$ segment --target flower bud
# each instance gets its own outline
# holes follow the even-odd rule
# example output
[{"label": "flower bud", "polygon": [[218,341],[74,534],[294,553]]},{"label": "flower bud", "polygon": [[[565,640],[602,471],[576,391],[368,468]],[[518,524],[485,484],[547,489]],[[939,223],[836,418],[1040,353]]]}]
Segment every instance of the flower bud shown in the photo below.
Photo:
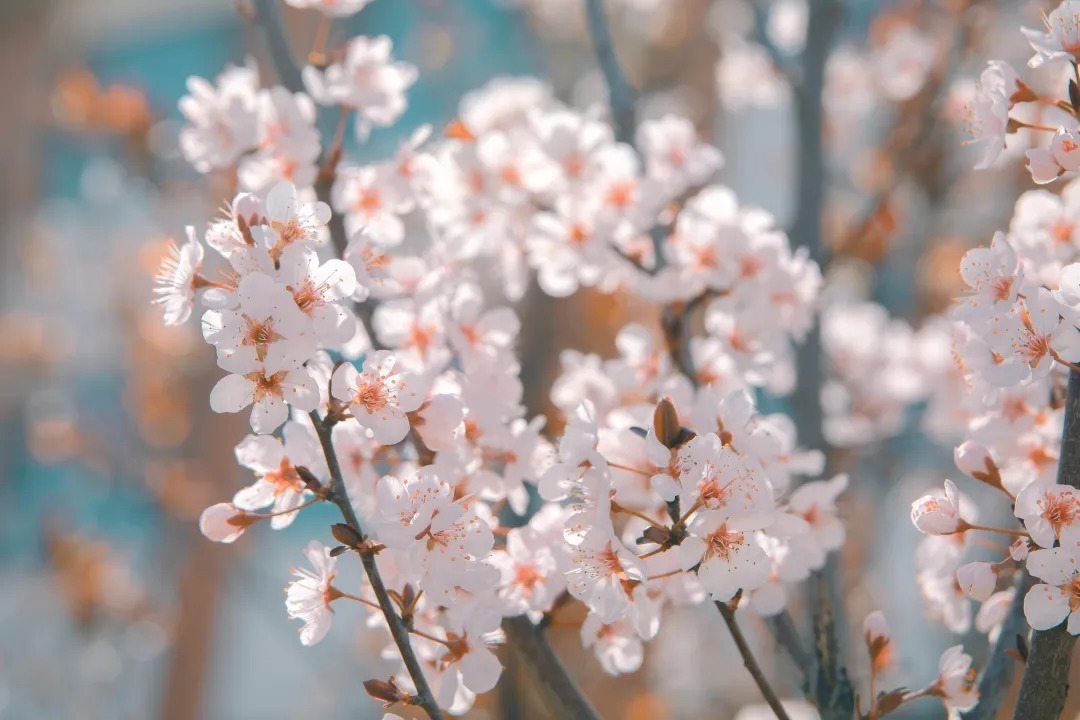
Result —
[{"label": "flower bud", "polygon": [[954,460],[958,469],[973,478],[998,489],[1002,489],[1002,481],[999,470],[988,449],[980,443],[968,441],[954,448]]},{"label": "flower bud", "polygon": [[960,517],[958,499],[955,485],[949,480],[945,480],[945,498],[934,495],[926,495],[921,497],[912,504],[911,515],[912,522],[921,532],[932,535],[947,535],[955,533],[961,530],[964,523]]},{"label": "flower bud", "polygon": [[230,503],[218,503],[204,510],[200,517],[199,526],[203,535],[213,541],[223,543],[232,543],[243,534],[247,527],[261,520],[261,516],[246,513]]},{"label": "flower bud", "polygon": [[669,398],[663,398],[658,404],[654,412],[654,431],[657,439],[661,444],[670,449],[674,448],[678,445],[681,429],[679,417],[673,404]]}]

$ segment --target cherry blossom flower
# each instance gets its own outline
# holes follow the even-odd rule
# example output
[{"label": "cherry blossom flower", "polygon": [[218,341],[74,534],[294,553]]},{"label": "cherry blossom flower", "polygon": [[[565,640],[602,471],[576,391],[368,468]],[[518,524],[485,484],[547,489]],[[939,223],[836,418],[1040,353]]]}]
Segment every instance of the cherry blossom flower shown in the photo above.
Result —
[{"label": "cherry blossom flower", "polygon": [[962,300],[957,310],[957,317],[976,321],[989,318],[994,314],[1005,314],[1016,301],[1023,280],[1023,276],[1016,253],[1005,234],[998,231],[994,236],[990,248],[974,248],[965,253],[960,268],[961,275],[970,291]]},{"label": "cherry blossom flower", "polygon": [[315,337],[321,344],[335,346],[347,342],[355,331],[351,315],[338,301],[353,295],[355,288],[355,273],[350,265],[342,260],[333,259],[321,264],[316,252],[301,245],[291,245],[283,252],[280,259],[279,277],[292,295],[297,307],[311,320]]},{"label": "cherry blossom flower", "polygon": [[1013,587],[1005,590],[995,593],[982,604],[975,618],[975,627],[977,631],[987,634],[987,640],[993,643],[997,641],[1003,624],[1008,614],[1016,592]]},{"label": "cherry blossom flower", "polygon": [[922,532],[933,535],[946,535],[959,532],[964,522],[961,518],[959,500],[955,485],[951,481],[946,479],[944,484],[945,492],[944,497],[936,495],[925,495],[913,502],[911,512],[912,523]]},{"label": "cherry blossom flower", "polygon": [[1080,610],[1076,601],[1080,596],[1080,571],[1076,549],[1071,547],[1033,550],[1027,558],[1027,568],[1029,573],[1043,582],[1032,587],[1025,598],[1024,605],[1025,616],[1034,630],[1045,630],[1057,626],[1067,619],[1067,629],[1072,635],[1080,634]]},{"label": "cherry blossom flower", "polygon": [[203,315],[202,328],[204,339],[217,348],[219,365],[224,369],[241,374],[252,372],[260,367],[269,375],[299,368],[315,351],[315,342],[312,331],[312,324],[295,302],[293,296],[285,286],[263,273],[251,273],[240,280],[236,290],[238,306],[235,310],[209,310]]},{"label": "cherry blossom flower", "polygon": [[358,138],[364,140],[372,127],[383,127],[393,124],[404,111],[406,106],[405,92],[415,81],[418,72],[410,64],[393,62],[391,58],[392,42],[388,36],[368,37],[361,36],[352,39],[347,45],[344,60],[327,66],[322,72],[311,66],[304,67],[303,78],[310,94],[320,103],[326,105],[339,105],[355,109],[357,116],[355,126]]},{"label": "cherry blossom flower", "polygon": [[322,234],[331,214],[329,206],[320,201],[310,202],[300,199],[295,186],[288,182],[283,181],[273,186],[266,195],[265,204],[266,222],[253,227],[251,231],[254,238],[268,249],[274,257],[278,257],[286,247],[295,243],[309,246],[321,242]]},{"label": "cherry blossom flower", "polygon": [[723,165],[723,158],[720,152],[713,147],[698,140],[694,127],[687,119],[669,114],[659,119],[642,122],[637,129],[637,144],[645,158],[646,176],[660,185],[669,196],[677,195],[682,189],[705,182]]},{"label": "cherry blossom flower", "polygon": [[419,391],[411,375],[395,371],[396,358],[390,351],[378,351],[365,360],[361,373],[350,363],[343,364],[335,370],[331,384],[331,392],[334,397],[349,406],[355,419],[363,426],[369,429],[380,444],[392,445],[404,439],[411,427],[406,413],[417,410],[425,399],[425,393]]},{"label": "cherry blossom flower", "polygon": [[688,570],[697,566],[697,574],[704,589],[717,601],[727,602],[741,589],[748,591],[758,588],[769,580],[772,564],[752,532],[766,525],[760,517],[734,515],[727,507],[719,510],[705,510],[698,513],[687,528],[689,535],[677,548],[682,567]]},{"label": "cherry blossom flower", "polygon": [[318,175],[316,165],[321,149],[321,139],[316,126],[316,108],[310,97],[303,93],[292,93],[282,87],[274,87],[260,92],[257,98],[258,150],[242,158],[238,170],[239,183],[244,189],[260,192],[283,182],[302,188],[312,188]]},{"label": "cherry blossom flower", "polygon": [[205,509],[201,514],[199,522],[200,532],[207,538],[215,542],[230,544],[240,537],[249,526],[260,519],[240,509],[231,503],[219,503]]},{"label": "cherry blossom flower", "polygon": [[782,510],[800,517],[809,525],[809,531],[798,536],[796,541],[801,552],[809,557],[810,566],[815,569],[824,565],[826,554],[840,549],[845,539],[845,526],[837,515],[836,498],[848,488],[848,475],[840,474],[827,481],[813,481],[802,484],[789,495]]},{"label": "cherry blossom flower", "polygon": [[978,703],[979,693],[975,683],[975,673],[970,656],[964,653],[961,644],[945,649],[939,661],[939,675],[933,686],[931,693],[941,698],[951,717],[961,711],[970,710]]},{"label": "cherry blossom flower", "polygon": [[1031,483],[1017,495],[1014,510],[1015,515],[1022,520],[1033,542],[1044,548],[1053,547],[1056,540],[1061,539],[1061,545],[1071,547],[1080,543],[1080,492],[1068,485],[1054,485],[1046,486],[1039,483]]},{"label": "cherry blossom flower", "polygon": [[603,669],[607,674],[615,676],[636,671],[640,668],[644,659],[644,647],[633,623],[628,618],[621,618],[609,623],[602,622],[601,617],[595,613],[589,613],[582,624],[580,631],[582,646],[587,649],[592,648]]},{"label": "cherry blossom flower", "polygon": [[[1063,323],[1061,319],[1062,307],[1045,288],[1040,288],[1013,307],[1008,314],[995,316],[991,321],[991,347],[1003,357],[1007,363],[1011,359],[1028,368],[1032,379],[1038,379],[1047,375],[1060,358],[1067,361],[1080,361],[1080,332],[1070,323]],[[1000,381],[1000,376],[986,376],[991,382]]]},{"label": "cherry blossom flower", "polygon": [[571,595],[585,603],[602,623],[611,623],[623,616],[630,606],[630,597],[634,584],[645,581],[644,568],[638,557],[624,547],[609,524],[594,526],[576,548],[572,567],[567,573],[567,588]]},{"label": "cherry blossom flower", "polygon": [[491,552],[494,540],[490,525],[476,514],[476,507],[454,499],[452,487],[436,475],[434,468],[424,467],[407,478],[401,479],[387,475],[380,480],[376,489],[378,517],[373,520],[373,528],[379,540],[389,547],[407,551],[412,565],[420,575],[419,586],[433,596],[449,600],[456,588],[476,592],[496,581],[498,572],[481,561]]},{"label": "cherry blossom flower", "polygon": [[237,463],[255,472],[256,483],[237,492],[232,503],[240,509],[252,511],[271,506],[271,524],[274,529],[281,529],[291,524],[298,514],[292,511],[302,504],[310,494],[296,470],[297,465],[305,466],[325,478],[328,474],[318,441],[310,427],[294,421],[286,422],[283,433],[284,441],[265,435],[249,435],[235,448]]},{"label": "cherry blossom flower", "polygon": [[1021,29],[1036,52],[1027,64],[1034,69],[1046,63],[1064,61],[1074,61],[1080,58],[1080,3],[1075,0],[1065,0],[1048,15],[1044,16],[1045,31],[1026,28]]},{"label": "cherry blossom flower", "polygon": [[491,648],[506,641],[500,627],[501,615],[484,606],[474,606],[460,622],[451,622],[446,632],[446,644],[439,646],[435,658],[442,673],[455,672],[459,674],[461,684],[472,693],[482,694],[494,688],[502,672],[502,666]]},{"label": "cherry blossom flower", "polygon": [[414,203],[407,187],[393,180],[397,169],[387,165],[369,165],[360,167],[345,166],[338,169],[331,193],[335,210],[345,215],[346,230],[351,235],[363,230],[369,240],[382,247],[393,247],[401,244],[406,233],[402,217],[412,209]]},{"label": "cherry blossom flower", "polygon": [[1075,129],[1062,126],[1055,133],[1048,148],[1034,148],[1026,151],[1029,169],[1035,182],[1040,185],[1051,183],[1066,172],[1074,172],[1080,169],[1080,133]]},{"label": "cherry blossom flower", "polygon": [[1017,74],[1008,64],[1000,61],[991,61],[981,75],[977,85],[977,92],[967,120],[968,130],[972,137],[969,143],[981,147],[981,156],[974,169],[981,170],[990,167],[1005,148],[1007,135],[1011,132],[1009,113],[1014,103],[1014,98],[1021,90]]},{"label": "cherry blossom flower", "polygon": [[189,77],[187,81],[188,94],[180,99],[179,108],[188,123],[181,131],[179,142],[185,158],[197,170],[204,173],[217,168],[226,167],[236,161],[254,142],[256,134],[256,99],[259,83],[256,71],[246,65],[229,68],[217,77],[215,86],[200,77]]},{"label": "cherry blossom flower", "polygon": [[564,551],[560,537],[554,541],[531,521],[529,527],[512,529],[507,533],[505,550],[494,552],[488,561],[500,571],[501,576],[498,594],[504,616],[527,614],[537,622],[544,612],[548,611],[558,596],[567,585],[563,574],[568,568],[568,553]]},{"label": "cherry blossom flower", "polygon": [[230,374],[218,381],[210,392],[210,406],[216,412],[237,413],[249,405],[253,405],[250,421],[252,429],[259,434],[271,433],[287,420],[289,404],[305,413],[315,410],[319,403],[319,389],[314,379],[306,369],[286,370],[270,373],[261,367],[250,372],[241,374]]},{"label": "cherry blossom flower", "polygon": [[168,253],[162,260],[156,276],[154,292],[158,296],[153,302],[162,306],[165,325],[177,325],[185,323],[190,316],[195,298],[195,290],[208,283],[199,274],[205,251],[192,226],[186,228],[187,242],[179,248],[174,242],[170,242]]},{"label": "cherry blossom flower", "polygon": [[319,643],[329,631],[332,624],[334,612],[330,604],[335,598],[335,590],[332,584],[337,575],[336,565],[338,560],[330,555],[330,548],[312,540],[304,550],[313,570],[305,568],[294,568],[292,573],[295,578],[287,587],[286,607],[290,618],[299,619],[303,622],[303,627],[299,630],[300,640],[303,645],[310,646]]}]

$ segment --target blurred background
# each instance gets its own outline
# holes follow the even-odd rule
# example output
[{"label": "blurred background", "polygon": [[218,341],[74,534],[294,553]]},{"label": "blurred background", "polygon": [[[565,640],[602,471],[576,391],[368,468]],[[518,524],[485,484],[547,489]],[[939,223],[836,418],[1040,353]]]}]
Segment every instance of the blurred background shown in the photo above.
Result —
[{"label": "blurred background", "polygon": [[[246,417],[210,413],[206,397],[219,372],[195,325],[166,329],[151,302],[151,277],[168,239],[214,217],[232,191],[226,178],[200,177],[179,157],[177,102],[189,74],[210,77],[247,57],[267,69],[258,37],[242,1],[0,0],[0,229],[0,718],[376,718],[383,713],[359,686],[380,667],[378,638],[365,633],[358,613],[316,648],[303,648],[285,614],[282,590],[308,536],[323,532],[332,512],[306,512],[288,533],[255,533],[228,550],[200,537],[198,512],[245,484],[231,449],[245,433]],[[1017,133],[999,169],[973,174],[976,152],[962,146],[965,103],[987,58],[1004,58],[1021,67],[1029,53],[1018,26],[1038,26],[1045,3],[978,0],[844,0],[826,67],[824,94],[823,238],[830,297],[856,302],[873,300],[918,333],[956,294],[961,253],[1007,227],[1015,200],[1031,183],[1020,157],[1027,139]],[[612,0],[609,4],[617,52],[641,98],[641,117],[683,113],[725,153],[723,179],[742,199],[793,222],[800,129],[797,102],[761,43],[797,60],[806,34],[807,2],[733,0]],[[449,124],[466,92],[502,76],[536,76],[551,83],[559,97],[578,107],[604,101],[605,91],[587,40],[580,0],[378,0],[358,15],[335,24],[332,41],[362,33],[391,35],[397,56],[421,70],[404,120],[346,152],[361,162],[385,156],[419,124]],[[897,685],[929,682],[941,649],[955,642],[929,614],[914,580],[917,534],[907,519],[907,503],[953,470],[947,417],[928,429],[924,387],[892,423],[849,442],[837,461],[857,485],[844,508],[850,539],[841,564],[851,629],[873,608],[885,609],[898,639]],[[556,646],[606,718],[756,717],[743,706],[758,702],[715,616],[686,611],[664,617],[670,628],[648,647],[645,666],[633,675],[610,679],[580,643],[572,619],[552,631]],[[522,351],[530,411],[555,414],[545,395],[565,347],[614,355],[613,336],[626,320],[653,321],[652,310],[588,291],[559,302],[530,291],[518,309],[524,320]],[[502,688],[481,699],[468,718],[544,718],[508,658]],[[752,627],[767,669],[785,695],[798,696],[790,666],[769,652],[769,636]],[[294,48],[311,47],[318,15],[284,10]],[[941,717],[940,706],[915,704],[904,717]],[[968,647],[979,665],[986,639],[972,630]],[[854,645],[853,680],[865,679],[865,664]],[[911,363],[943,362],[913,345]]]}]

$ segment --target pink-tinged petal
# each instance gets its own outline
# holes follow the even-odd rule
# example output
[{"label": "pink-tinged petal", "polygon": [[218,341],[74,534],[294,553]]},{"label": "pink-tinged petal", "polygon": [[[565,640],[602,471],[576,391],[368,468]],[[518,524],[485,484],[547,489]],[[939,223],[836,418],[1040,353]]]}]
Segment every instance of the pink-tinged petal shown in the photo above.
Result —
[{"label": "pink-tinged petal", "polygon": [[679,564],[682,569],[688,570],[701,561],[704,555],[707,546],[705,541],[697,537],[692,536],[686,538],[677,548]]},{"label": "pink-tinged petal", "polygon": [[343,402],[351,402],[354,396],[359,383],[359,373],[355,366],[346,362],[338,367],[333,374],[331,382],[331,393],[333,397]]},{"label": "pink-tinged petal", "polygon": [[494,688],[497,683],[501,673],[502,667],[495,654],[483,646],[472,649],[462,657],[460,663],[463,682],[468,689],[478,694],[487,692]]},{"label": "pink-tinged petal", "polygon": [[235,448],[235,457],[240,465],[261,474],[278,469],[285,456],[285,452],[281,442],[277,438],[257,435],[247,435]]},{"label": "pink-tinged petal", "polygon": [[1029,591],[1024,601],[1024,612],[1030,626],[1036,630],[1046,630],[1060,624],[1069,614],[1069,606],[1068,599],[1058,588],[1043,584],[1038,584]]},{"label": "pink-tinged petal", "polygon": [[265,203],[266,212],[270,220],[277,221],[286,221],[294,214],[298,206],[295,187],[289,181],[281,181],[273,186],[267,195]]},{"label": "pink-tinged petal", "polygon": [[363,369],[364,373],[380,374],[391,371],[396,363],[396,357],[393,352],[386,350],[379,350],[368,357],[363,364]]},{"label": "pink-tinged petal", "polygon": [[381,416],[368,415],[367,417],[359,416],[358,420],[372,431],[375,441],[383,445],[393,445],[405,439],[410,429],[410,424],[406,416],[397,409],[386,407]]},{"label": "pink-tinged petal", "polygon": [[312,646],[322,641],[328,633],[332,624],[333,614],[328,610],[317,613],[316,616],[307,621],[300,631],[300,640],[302,645],[307,646]]},{"label": "pink-tinged petal", "polygon": [[210,394],[210,406],[215,412],[224,413],[235,413],[252,403],[255,386],[254,382],[241,375],[232,374],[223,378],[216,383]]},{"label": "pink-tinged petal", "polygon": [[273,503],[275,499],[275,487],[269,483],[260,480],[250,486],[241,489],[233,496],[233,505],[244,510],[254,511],[259,510]]},{"label": "pink-tinged petal", "polygon": [[317,381],[305,370],[296,370],[288,373],[282,385],[284,400],[301,411],[311,412],[319,408],[320,396]]},{"label": "pink-tinged petal", "polygon": [[298,515],[298,512],[290,512],[302,504],[304,500],[303,493],[296,491],[288,491],[278,496],[273,508],[275,515],[271,520],[271,525],[272,529],[277,530],[283,529],[291,525]]},{"label": "pink-tinged petal", "polygon": [[1050,549],[1037,550],[1030,553],[1027,560],[1027,569],[1030,574],[1051,585],[1059,586],[1070,582],[1077,571],[1077,560],[1061,548]]},{"label": "pink-tinged petal", "polygon": [[219,503],[205,509],[201,515],[199,525],[200,531],[204,536],[213,541],[227,544],[233,542],[242,535],[246,528],[247,524],[238,524],[230,521],[244,516],[244,513],[230,503]]},{"label": "pink-tinged petal", "polygon": [[288,405],[279,397],[272,395],[267,395],[254,404],[250,419],[251,427],[256,433],[263,434],[271,433],[283,424],[288,418]]}]

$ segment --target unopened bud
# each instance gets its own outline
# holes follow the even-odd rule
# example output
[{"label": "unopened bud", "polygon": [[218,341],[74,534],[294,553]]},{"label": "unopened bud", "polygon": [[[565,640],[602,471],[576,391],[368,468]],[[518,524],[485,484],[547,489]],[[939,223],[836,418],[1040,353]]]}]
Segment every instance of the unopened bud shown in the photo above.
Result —
[{"label": "unopened bud", "polygon": [[998,489],[1003,489],[1000,472],[988,449],[982,444],[972,441],[968,441],[954,448],[954,459],[958,469],[979,481]]},{"label": "unopened bud", "polygon": [[377,680],[373,679],[364,681],[363,684],[366,692],[372,697],[383,702],[384,707],[389,707],[399,702],[407,704],[413,704],[413,700],[412,696],[402,690],[397,686],[394,678],[390,677],[388,681]]},{"label": "unopened bud", "polygon": [[331,526],[331,532],[335,539],[343,545],[350,549],[355,549],[363,543],[363,538],[359,532],[351,526],[343,523],[337,523]]},{"label": "unopened bud", "polygon": [[323,491],[323,486],[320,480],[305,466],[295,466],[296,472],[304,483],[306,488],[317,495],[321,495]]},{"label": "unopened bud", "polygon": [[681,428],[677,411],[669,398],[664,398],[658,403],[654,413],[654,432],[657,439],[661,444],[670,449],[677,447],[681,432]]}]

